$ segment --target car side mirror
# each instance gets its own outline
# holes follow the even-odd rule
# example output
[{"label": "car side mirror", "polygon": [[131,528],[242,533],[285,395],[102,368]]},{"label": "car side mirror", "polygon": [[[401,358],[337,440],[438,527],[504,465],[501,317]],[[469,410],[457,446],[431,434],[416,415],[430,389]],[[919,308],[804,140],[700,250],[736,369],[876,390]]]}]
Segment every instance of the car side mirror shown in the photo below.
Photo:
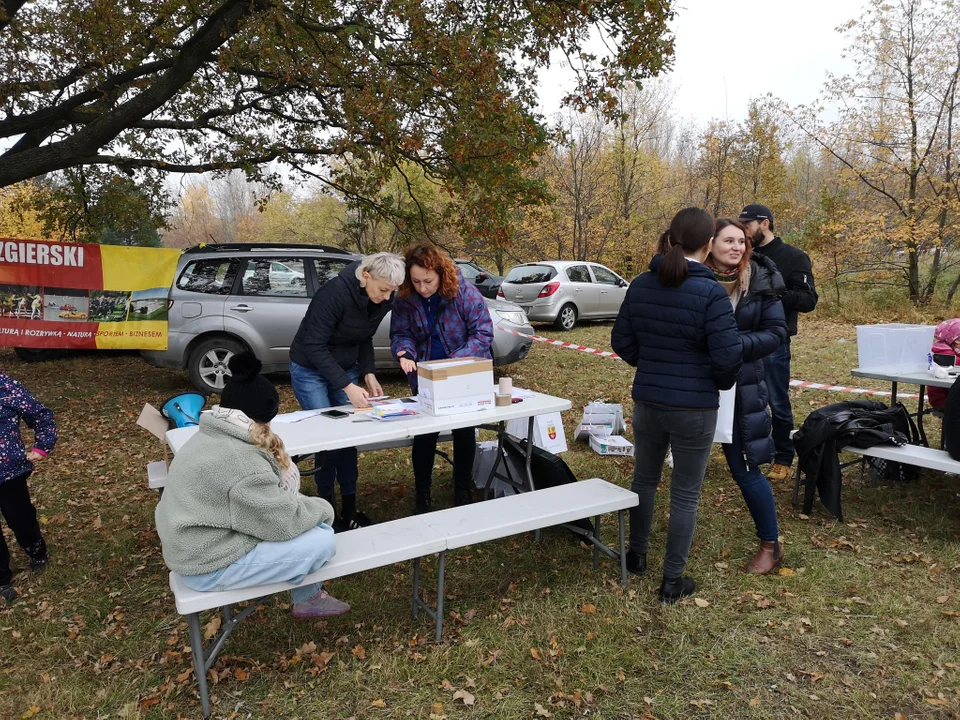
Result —
[{"label": "car side mirror", "polygon": [[479,284],[485,281],[486,281],[487,277],[488,277],[486,273],[481,272],[477,275],[475,279],[475,283]]},{"label": "car side mirror", "polygon": [[628,286],[628,282],[622,278],[618,280],[618,286],[621,287],[626,287]]}]

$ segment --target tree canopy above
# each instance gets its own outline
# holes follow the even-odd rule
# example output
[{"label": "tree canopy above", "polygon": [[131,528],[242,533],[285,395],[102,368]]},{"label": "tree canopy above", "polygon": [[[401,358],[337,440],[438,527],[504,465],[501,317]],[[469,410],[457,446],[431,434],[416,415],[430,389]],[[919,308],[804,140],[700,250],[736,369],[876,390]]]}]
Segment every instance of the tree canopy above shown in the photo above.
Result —
[{"label": "tree canopy above", "polygon": [[[0,155],[0,187],[79,165],[108,165],[131,173],[144,168],[183,173],[238,169],[260,178],[264,164],[275,160],[331,181],[318,167],[325,158],[348,158],[386,176],[400,164],[411,161],[455,192],[496,185],[508,193],[523,191],[519,166],[543,147],[545,131],[534,111],[536,69],[547,65],[551,51],[560,50],[578,72],[580,84],[568,101],[579,106],[612,107],[613,91],[626,79],[639,80],[660,72],[673,56],[667,24],[672,15],[669,0],[501,0],[494,2],[427,0],[200,0],[193,3],[171,0],[0,0],[0,136],[8,145]],[[614,55],[598,59],[586,49],[591,33],[600,34]]]}]

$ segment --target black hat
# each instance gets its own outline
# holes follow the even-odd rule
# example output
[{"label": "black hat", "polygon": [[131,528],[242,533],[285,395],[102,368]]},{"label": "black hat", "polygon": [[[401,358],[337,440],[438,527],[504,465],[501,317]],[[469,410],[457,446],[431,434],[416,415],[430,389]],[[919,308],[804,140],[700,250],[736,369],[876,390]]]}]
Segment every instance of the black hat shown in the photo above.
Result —
[{"label": "black hat", "polygon": [[769,220],[772,226],[774,219],[772,211],[764,205],[760,204],[750,204],[743,208],[737,219],[742,222]]},{"label": "black hat", "polygon": [[277,415],[279,404],[279,395],[272,383],[260,374],[262,364],[252,352],[246,351],[235,355],[228,361],[228,367],[232,375],[221,392],[220,407],[240,410],[252,420],[262,423],[268,423]]}]

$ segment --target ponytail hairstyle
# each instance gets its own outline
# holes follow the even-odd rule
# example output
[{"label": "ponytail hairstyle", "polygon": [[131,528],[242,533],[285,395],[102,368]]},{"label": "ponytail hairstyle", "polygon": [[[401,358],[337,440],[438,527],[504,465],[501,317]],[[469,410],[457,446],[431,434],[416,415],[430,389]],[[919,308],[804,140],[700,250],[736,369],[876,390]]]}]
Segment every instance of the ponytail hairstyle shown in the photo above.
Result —
[{"label": "ponytail hairstyle", "polygon": [[699,208],[689,207],[678,212],[674,217],[668,230],[661,235],[658,245],[658,253],[663,257],[657,270],[658,281],[664,286],[670,288],[679,286],[686,278],[688,274],[686,255],[695,253],[708,244],[714,235],[714,218],[710,213]]},{"label": "ponytail hairstyle", "polygon": [[282,441],[272,430],[269,423],[263,423],[252,420],[250,431],[251,440],[255,446],[273,456],[281,470],[287,467],[291,462],[289,455],[286,451]]}]

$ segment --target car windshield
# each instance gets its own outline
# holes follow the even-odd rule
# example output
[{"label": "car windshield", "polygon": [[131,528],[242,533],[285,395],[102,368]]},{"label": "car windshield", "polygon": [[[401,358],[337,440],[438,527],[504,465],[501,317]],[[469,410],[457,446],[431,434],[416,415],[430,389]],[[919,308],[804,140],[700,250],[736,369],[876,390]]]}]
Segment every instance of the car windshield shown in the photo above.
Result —
[{"label": "car windshield", "polygon": [[512,268],[505,279],[505,283],[522,284],[530,284],[547,282],[556,275],[556,271],[553,267],[545,265],[523,265]]}]

